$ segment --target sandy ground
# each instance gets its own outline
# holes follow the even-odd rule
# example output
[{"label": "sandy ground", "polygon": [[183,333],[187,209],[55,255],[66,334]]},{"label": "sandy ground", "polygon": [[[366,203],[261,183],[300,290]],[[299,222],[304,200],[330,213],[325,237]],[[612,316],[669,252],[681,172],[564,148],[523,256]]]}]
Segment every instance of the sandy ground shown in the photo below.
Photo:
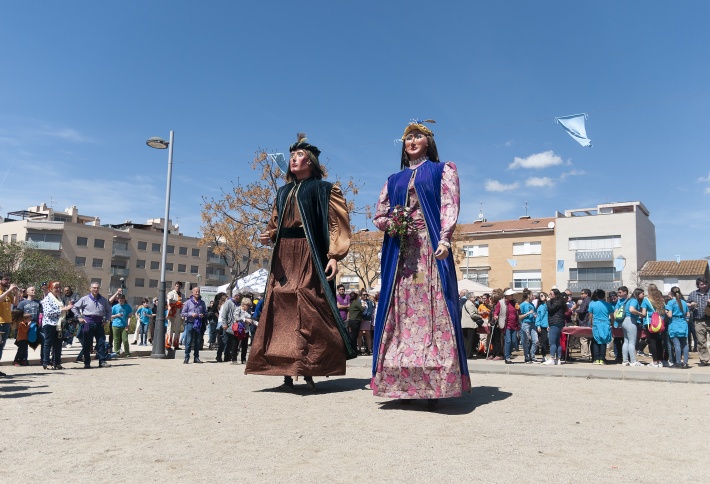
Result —
[{"label": "sandy ground", "polygon": [[181,360],[134,358],[113,362],[112,368],[84,370],[72,362],[62,371],[4,367],[9,376],[0,380],[1,482],[170,482],[384,482],[451,482],[464,479],[476,482],[645,482],[696,481],[710,470],[708,438],[709,385],[591,379],[472,374],[474,391],[462,399],[442,400],[438,412],[427,412],[422,401],[407,405],[373,397],[368,389],[369,368],[351,366],[346,377],[317,378],[317,393],[307,393],[302,379],[291,394],[275,390],[280,378],[243,375],[244,366],[212,363],[183,365]]}]

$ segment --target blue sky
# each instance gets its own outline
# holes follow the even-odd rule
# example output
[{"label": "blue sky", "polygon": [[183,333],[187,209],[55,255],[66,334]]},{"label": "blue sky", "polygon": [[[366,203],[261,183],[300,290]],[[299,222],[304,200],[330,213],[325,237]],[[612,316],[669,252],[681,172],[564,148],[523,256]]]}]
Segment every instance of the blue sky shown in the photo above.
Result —
[{"label": "blue sky", "polygon": [[[0,212],[16,210],[52,200],[55,209],[77,204],[82,213],[99,215],[103,223],[140,222],[163,214],[167,152],[148,149],[144,140],[176,131],[171,215],[186,235],[199,235],[201,195],[218,195],[220,188],[255,179],[249,164],[257,148],[285,152],[299,130],[321,149],[332,178],[353,176],[364,184],[356,203],[373,205],[387,176],[398,169],[400,146],[394,143],[411,117],[432,118],[441,158],[458,164],[462,189],[461,223],[476,220],[481,204],[489,221],[523,216],[526,200],[532,217],[553,216],[556,210],[594,206],[605,202],[642,200],[656,225],[658,259],[706,257],[710,230],[705,211],[710,195],[710,169],[703,140],[710,106],[709,3],[701,1],[596,2],[542,1],[475,2],[197,1],[2,1],[0,18]],[[554,116],[588,112],[587,132],[595,147],[582,148],[554,123]]]}]

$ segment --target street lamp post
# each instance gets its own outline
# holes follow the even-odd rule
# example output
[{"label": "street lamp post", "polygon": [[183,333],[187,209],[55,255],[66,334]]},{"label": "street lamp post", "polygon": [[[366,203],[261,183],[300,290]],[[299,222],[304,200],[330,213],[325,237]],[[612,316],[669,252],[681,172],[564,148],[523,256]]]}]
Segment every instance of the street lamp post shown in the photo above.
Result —
[{"label": "street lamp post", "polygon": [[164,149],[168,148],[168,163],[166,193],[165,210],[163,232],[163,240],[161,250],[161,271],[160,278],[156,320],[153,337],[152,358],[165,358],[165,326],[166,304],[166,290],[165,271],[167,252],[167,246],[169,227],[169,216],[171,189],[171,183],[173,159],[174,133],[171,129],[170,133],[169,142],[157,137],[150,138],[145,143],[152,148],[160,149]]}]

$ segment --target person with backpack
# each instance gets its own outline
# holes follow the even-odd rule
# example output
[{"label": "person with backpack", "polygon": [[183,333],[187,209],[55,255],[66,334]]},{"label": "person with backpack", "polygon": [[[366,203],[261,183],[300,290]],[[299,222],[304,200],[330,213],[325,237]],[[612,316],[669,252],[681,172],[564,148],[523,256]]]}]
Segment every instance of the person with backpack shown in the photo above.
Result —
[{"label": "person with backpack", "polygon": [[645,366],[641,363],[636,361],[636,345],[640,322],[642,322],[646,315],[646,310],[641,308],[641,303],[644,296],[644,291],[640,288],[636,288],[629,299],[628,297],[623,306],[623,320],[621,324],[624,336],[622,351],[622,366]]},{"label": "person with backpack", "polygon": [[647,340],[653,361],[649,366],[663,368],[664,336],[666,332],[666,326],[665,322],[666,318],[665,309],[666,302],[662,294],[655,284],[649,284],[647,290],[648,296],[643,300],[642,305],[646,310],[645,326],[647,335]]},{"label": "person with backpack", "polygon": [[606,364],[605,358],[606,354],[606,346],[612,339],[611,326],[613,322],[613,307],[605,299],[606,293],[601,289],[596,289],[591,296],[591,301],[588,305],[588,312],[592,327],[592,333],[591,348],[593,364],[602,365]]},{"label": "person with backpack", "polygon": [[667,317],[671,319],[668,328],[668,334],[672,341],[675,352],[675,368],[684,369],[688,369],[688,359],[689,355],[688,340],[688,327],[687,320],[689,316],[689,311],[688,304],[683,299],[682,293],[678,287],[674,286],[671,290],[672,299],[667,303],[665,308]]}]

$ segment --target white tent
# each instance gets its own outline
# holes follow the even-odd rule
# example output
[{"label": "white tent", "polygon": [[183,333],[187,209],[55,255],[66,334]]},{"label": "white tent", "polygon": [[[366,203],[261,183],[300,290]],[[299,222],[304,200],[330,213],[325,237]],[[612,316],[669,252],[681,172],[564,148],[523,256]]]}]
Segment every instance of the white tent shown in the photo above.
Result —
[{"label": "white tent", "polygon": [[[254,294],[258,294],[264,292],[266,286],[269,273],[266,269],[262,268],[242,278],[237,280],[236,285],[231,294],[235,294],[239,292],[253,292]],[[226,292],[229,284],[222,285],[217,289],[221,292]]]},{"label": "white tent", "polygon": [[472,293],[476,296],[479,296],[486,293],[490,293],[493,289],[477,282],[466,279],[458,281],[458,287],[459,291],[463,290],[467,290]]}]

